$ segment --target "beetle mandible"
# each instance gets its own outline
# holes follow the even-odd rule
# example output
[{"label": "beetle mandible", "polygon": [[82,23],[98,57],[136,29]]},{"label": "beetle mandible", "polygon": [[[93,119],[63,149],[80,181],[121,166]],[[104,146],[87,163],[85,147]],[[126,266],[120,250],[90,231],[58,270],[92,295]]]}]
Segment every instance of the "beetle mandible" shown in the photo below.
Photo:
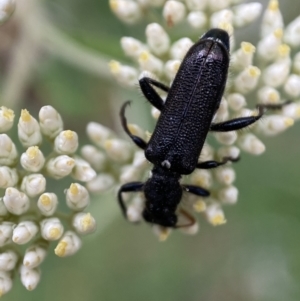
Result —
[{"label": "beetle mandible", "polygon": [[[143,212],[143,218],[150,223],[173,228],[192,225],[195,221],[187,212],[181,209],[181,213],[188,217],[191,222],[187,225],[177,225],[178,218],[176,212],[184,191],[203,197],[209,196],[209,191],[198,186],[180,184],[181,175],[191,174],[196,168],[205,169],[215,168],[229,161],[235,161],[239,159],[227,157],[220,161],[197,162],[209,131],[223,132],[239,130],[254,123],[262,117],[265,106],[259,105],[257,116],[242,117],[218,123],[212,123],[213,118],[219,107],[226,83],[229,64],[229,55],[230,45],[228,32],[215,28],[208,31],[190,48],[182,62],[177,74],[170,88],[156,80],[146,77],[139,79],[139,85],[144,95],[151,104],[161,112],[154,131],[148,143],[139,137],[132,134],[127,125],[125,110],[130,101],[123,103],[120,114],[122,127],[136,145],[145,151],[146,158],[153,164],[152,175],[146,182],[133,182],[122,185],[118,192],[118,200],[124,215],[126,218],[126,207],[121,193],[130,192],[143,192],[145,197],[145,206]],[[152,86],[154,86],[168,93],[165,103]]]}]

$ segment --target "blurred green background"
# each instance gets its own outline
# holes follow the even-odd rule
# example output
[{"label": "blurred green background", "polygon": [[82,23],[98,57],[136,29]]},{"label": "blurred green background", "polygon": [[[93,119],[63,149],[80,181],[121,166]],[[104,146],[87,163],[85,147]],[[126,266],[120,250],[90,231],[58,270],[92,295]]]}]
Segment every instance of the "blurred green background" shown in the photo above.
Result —
[{"label": "blurred green background", "polygon": [[[28,293],[16,276],[13,289],[3,300],[60,301],[102,300],[107,301],[147,300],[230,301],[300,301],[300,295],[300,136],[300,122],[279,137],[263,139],[268,149],[262,156],[254,157],[242,153],[242,159],[235,167],[237,174],[236,186],[239,190],[239,200],[237,205],[225,208],[227,224],[215,228],[207,224],[204,218],[200,219],[200,232],[195,236],[186,236],[175,230],[165,243],[159,243],[148,225],[142,224],[138,226],[125,222],[112,193],[96,198],[90,210],[97,219],[99,225],[96,233],[84,238],[81,251],[69,258],[61,259],[51,253],[42,265],[42,279],[36,290]],[[26,83],[17,96],[16,115],[20,116],[18,106],[28,108],[35,117],[41,106],[49,104],[55,107],[64,118],[65,126],[80,133],[82,145],[86,124],[90,121],[96,121],[120,131],[118,112],[121,103],[127,99],[133,99],[134,103],[128,115],[135,122],[150,130],[154,124],[149,113],[149,108],[138,89],[131,91],[122,88],[109,76],[98,76],[77,67],[39,48],[35,53],[36,58],[25,74]],[[15,16],[6,24],[0,28],[0,40],[1,88],[6,94],[12,53],[16,50],[24,29],[23,18],[32,18],[31,11],[37,5],[42,6],[50,21],[71,40],[89,49],[106,55],[106,60],[114,58],[125,61],[119,43],[121,36],[133,36],[143,40],[145,23],[127,27],[116,19],[109,10],[107,0],[70,0],[40,1],[27,0],[27,11],[19,19]],[[296,17],[300,10],[300,4],[293,1],[279,1],[286,22]],[[258,32],[253,24],[237,33],[241,36],[247,32],[251,40],[257,39]],[[181,28],[175,28],[172,33],[173,37],[180,36]],[[191,36],[195,38],[202,33],[191,32]]]}]

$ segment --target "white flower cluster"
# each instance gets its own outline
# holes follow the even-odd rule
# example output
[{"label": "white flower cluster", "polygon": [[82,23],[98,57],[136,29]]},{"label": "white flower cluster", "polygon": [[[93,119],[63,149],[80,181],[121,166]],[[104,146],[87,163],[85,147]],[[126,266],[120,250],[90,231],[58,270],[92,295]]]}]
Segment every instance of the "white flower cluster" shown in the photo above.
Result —
[{"label": "white flower cluster", "polygon": [[[142,176],[148,165],[144,155],[143,151],[137,150],[131,142],[120,139],[112,130],[98,123],[90,122],[87,127],[87,135],[93,143],[93,145],[84,145],[81,149],[81,155],[92,167],[99,174],[85,185],[90,192],[97,193],[102,193],[121,183],[125,183],[129,181],[133,178],[137,180]],[[131,124],[130,127],[131,131],[145,137],[144,132],[137,125]]]},{"label": "white flower cluster", "polygon": [[[75,132],[68,130],[63,130],[63,121],[58,112],[52,106],[43,106],[39,113],[39,122],[26,110],[22,110],[18,125],[18,137],[24,149],[20,156],[15,144],[6,132],[13,126],[14,118],[14,112],[4,107],[0,107],[0,190],[2,194],[0,200],[0,297],[12,288],[12,276],[15,270],[19,270],[20,277],[23,284],[28,290],[33,290],[37,285],[40,279],[40,273],[39,266],[46,257],[51,241],[57,241],[54,251],[57,256],[63,257],[71,255],[78,251],[81,245],[81,240],[79,235],[94,232],[96,225],[95,220],[90,213],[82,212],[89,204],[90,199],[87,189],[75,181],[87,182],[96,177],[96,173],[87,161],[75,155],[78,145],[78,137]],[[60,179],[70,175],[74,181],[65,192],[65,200],[59,200],[57,193],[46,191],[47,178]],[[46,156],[41,149],[43,139],[47,139],[52,144],[52,152]],[[58,211],[58,207],[60,202],[65,202],[70,209],[68,215]],[[28,244],[24,255],[21,256],[24,244]]]},{"label": "white flower cluster", "polygon": [[[122,0],[110,0],[111,9],[120,19],[128,23],[135,23],[150,10],[152,6],[162,7],[162,18],[168,27],[168,32],[179,23],[185,23],[199,30],[199,35],[213,27],[222,28],[230,33],[231,54],[230,76],[226,87],[226,91],[214,120],[216,122],[224,121],[229,119],[257,114],[253,109],[256,104],[281,104],[288,100],[292,101],[281,109],[268,115],[251,127],[251,131],[216,133],[215,137],[220,146],[216,149],[206,143],[199,159],[203,161],[208,160],[220,160],[225,157],[238,157],[241,150],[254,155],[261,155],[265,150],[265,145],[256,135],[274,136],[284,131],[300,118],[300,16],[285,27],[277,0],[271,0],[267,8],[263,13],[260,31],[260,40],[254,45],[246,41],[237,44],[235,38],[235,30],[256,21],[262,11],[262,5],[257,2],[240,4],[235,0],[184,0],[180,1]],[[117,81],[123,85],[133,87],[141,77],[147,76],[171,83],[188,49],[194,44],[188,36],[174,41],[163,26],[157,23],[151,23],[145,28],[146,43],[131,37],[122,37],[121,46],[125,54],[133,60],[137,67],[124,65],[117,61],[110,61],[110,69]],[[197,170],[185,180],[190,183],[209,189],[211,197],[204,199],[188,196],[184,202],[187,207],[191,207],[197,212],[203,212],[208,220],[213,226],[226,223],[222,205],[236,203],[238,196],[238,189],[234,186],[235,174],[232,163],[214,170]],[[143,207],[143,201],[140,196],[135,196],[129,205],[127,214],[130,220],[136,221],[141,219],[141,211]],[[127,176],[122,178],[121,183],[142,179],[137,177],[139,171],[129,166]],[[169,230],[155,227],[157,233],[161,233],[160,238],[165,239]],[[250,92],[252,97],[256,93],[256,100],[247,108],[247,99]],[[137,126],[129,128],[132,132],[145,134]],[[182,229],[186,232],[193,233],[198,230],[195,225],[190,229]],[[152,114],[156,120],[159,115],[159,111],[153,107]]]}]

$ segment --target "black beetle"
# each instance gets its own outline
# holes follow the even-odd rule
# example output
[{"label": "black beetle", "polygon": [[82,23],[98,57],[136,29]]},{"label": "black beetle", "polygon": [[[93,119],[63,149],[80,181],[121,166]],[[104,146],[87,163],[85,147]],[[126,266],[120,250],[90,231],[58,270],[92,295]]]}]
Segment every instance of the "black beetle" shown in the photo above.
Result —
[{"label": "black beetle", "polygon": [[[181,213],[185,215],[191,222],[187,225],[177,225],[178,218],[176,214],[177,207],[181,200],[183,191],[204,197],[209,196],[209,192],[205,189],[192,185],[180,185],[181,175],[191,174],[196,168],[207,169],[214,168],[224,164],[229,161],[235,161],[239,158],[226,157],[220,162],[215,161],[197,162],[209,131],[225,132],[238,130],[248,126],[262,117],[264,105],[258,106],[258,112],[257,116],[242,117],[219,123],[212,123],[213,118],[219,107],[226,83],[229,64],[229,36],[226,31],[219,29],[211,29],[200,38],[188,51],[170,88],[159,82],[147,77],[141,78],[139,82],[142,92],[149,102],[161,112],[154,131],[148,144],[139,137],[132,134],[128,129],[125,110],[130,101],[125,102],[121,109],[120,115],[123,128],[136,145],[144,150],[146,158],[154,165],[151,177],[145,182],[133,182],[122,185],[118,192],[118,200],[124,215],[126,218],[126,207],[122,198],[122,192],[143,192],[145,196],[145,207],[143,211],[143,217],[147,222],[167,227],[180,227],[192,225],[195,221],[185,210],[181,209]],[[168,93],[165,103],[155,90],[152,85]]]}]

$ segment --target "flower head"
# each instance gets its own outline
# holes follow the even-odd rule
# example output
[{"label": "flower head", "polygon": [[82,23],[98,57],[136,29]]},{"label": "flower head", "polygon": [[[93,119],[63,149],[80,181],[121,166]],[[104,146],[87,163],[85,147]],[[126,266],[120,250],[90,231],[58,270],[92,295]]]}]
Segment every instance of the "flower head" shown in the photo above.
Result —
[{"label": "flower head", "polygon": [[[220,122],[239,117],[257,115],[255,108],[256,104],[270,105],[278,105],[278,109],[252,126],[250,131],[215,133],[216,147],[206,143],[200,155],[199,161],[214,160],[219,161],[226,157],[239,158],[241,150],[254,155],[261,155],[265,150],[265,146],[262,141],[264,136],[274,136],[288,129],[300,116],[300,103],[298,99],[300,92],[300,58],[299,54],[300,38],[299,30],[300,16],[285,27],[277,0],[271,0],[266,10],[262,13],[262,4],[255,3],[232,4],[232,1],[201,1],[187,0],[185,1],[162,1],[159,5],[164,25],[156,23],[149,23],[145,30],[145,41],[140,41],[132,37],[122,37],[121,43],[124,53],[133,60],[133,65],[127,66],[115,61],[110,65],[113,76],[123,85],[130,87],[137,83],[137,79],[145,76],[145,72],[149,76],[171,85],[183,58],[193,43],[188,35],[176,40],[172,36],[172,28],[176,29],[179,24],[188,24],[197,31],[198,35],[206,32],[209,28],[214,27],[225,29],[230,35],[231,60],[229,74],[225,92],[218,110],[213,121]],[[196,197],[192,195],[186,195],[181,204],[190,211],[202,212],[212,225],[220,225],[226,222],[223,205],[236,204],[238,197],[238,190],[234,185],[236,175],[234,171],[234,164],[227,163],[227,165],[214,170],[203,170],[197,169],[190,176],[183,179],[184,183],[196,185],[209,189],[211,196],[207,198]],[[250,43],[247,39],[237,42],[235,35],[239,28],[256,21],[261,13],[262,19],[260,30],[260,38],[256,44]],[[145,178],[145,166],[137,167],[127,157],[122,163],[126,163],[121,173],[120,182],[140,181]],[[129,220],[136,221],[142,219],[143,200],[138,202],[134,196],[128,203],[127,215]],[[142,10],[146,13],[152,9],[150,2],[128,1],[136,6],[136,11]],[[155,231],[165,237],[167,232],[161,227],[155,227]],[[157,119],[160,111],[153,109],[152,116]],[[130,22],[137,22],[139,18],[137,13],[136,18],[130,17]],[[122,3],[125,11],[126,2],[115,0],[115,4]],[[126,17],[123,13],[122,17],[113,9],[117,16],[126,21]],[[157,90],[163,99],[166,95]],[[286,100],[290,100],[288,104],[281,106]],[[134,81],[133,74],[139,74]],[[197,232],[193,230],[185,232],[190,233]],[[119,65],[118,69],[113,67]]]},{"label": "flower head", "polygon": [[[0,128],[2,124],[0,139],[0,183],[3,193],[0,200],[0,296],[8,291],[12,287],[11,272],[19,269],[21,281],[28,290],[33,290],[37,285],[40,279],[40,273],[39,266],[43,261],[50,250],[54,251],[55,247],[51,246],[51,241],[57,241],[61,238],[68,242],[65,253],[71,255],[78,251],[81,244],[80,235],[84,235],[92,232],[96,226],[95,220],[91,214],[82,212],[89,205],[89,194],[86,188],[81,184],[94,178],[96,173],[89,164],[78,155],[74,155],[78,146],[78,137],[75,132],[63,129],[62,118],[53,107],[48,106],[41,108],[38,121],[26,110],[22,110],[18,125],[18,131],[19,139],[24,148],[19,151],[7,132],[11,128],[14,114],[11,110],[2,107],[0,114]],[[49,178],[59,179],[70,177],[71,188],[67,189],[65,198],[58,198],[59,191],[47,191],[47,182]],[[40,147],[46,138],[52,145],[52,152],[46,154]],[[58,204],[64,202],[70,208],[67,214],[58,211]],[[24,255],[22,245],[26,244],[27,248]],[[68,229],[73,229],[72,236],[75,240],[71,238]],[[61,241],[55,243],[61,245]],[[76,247],[73,246],[76,240]],[[80,181],[80,184],[74,181]]]}]

